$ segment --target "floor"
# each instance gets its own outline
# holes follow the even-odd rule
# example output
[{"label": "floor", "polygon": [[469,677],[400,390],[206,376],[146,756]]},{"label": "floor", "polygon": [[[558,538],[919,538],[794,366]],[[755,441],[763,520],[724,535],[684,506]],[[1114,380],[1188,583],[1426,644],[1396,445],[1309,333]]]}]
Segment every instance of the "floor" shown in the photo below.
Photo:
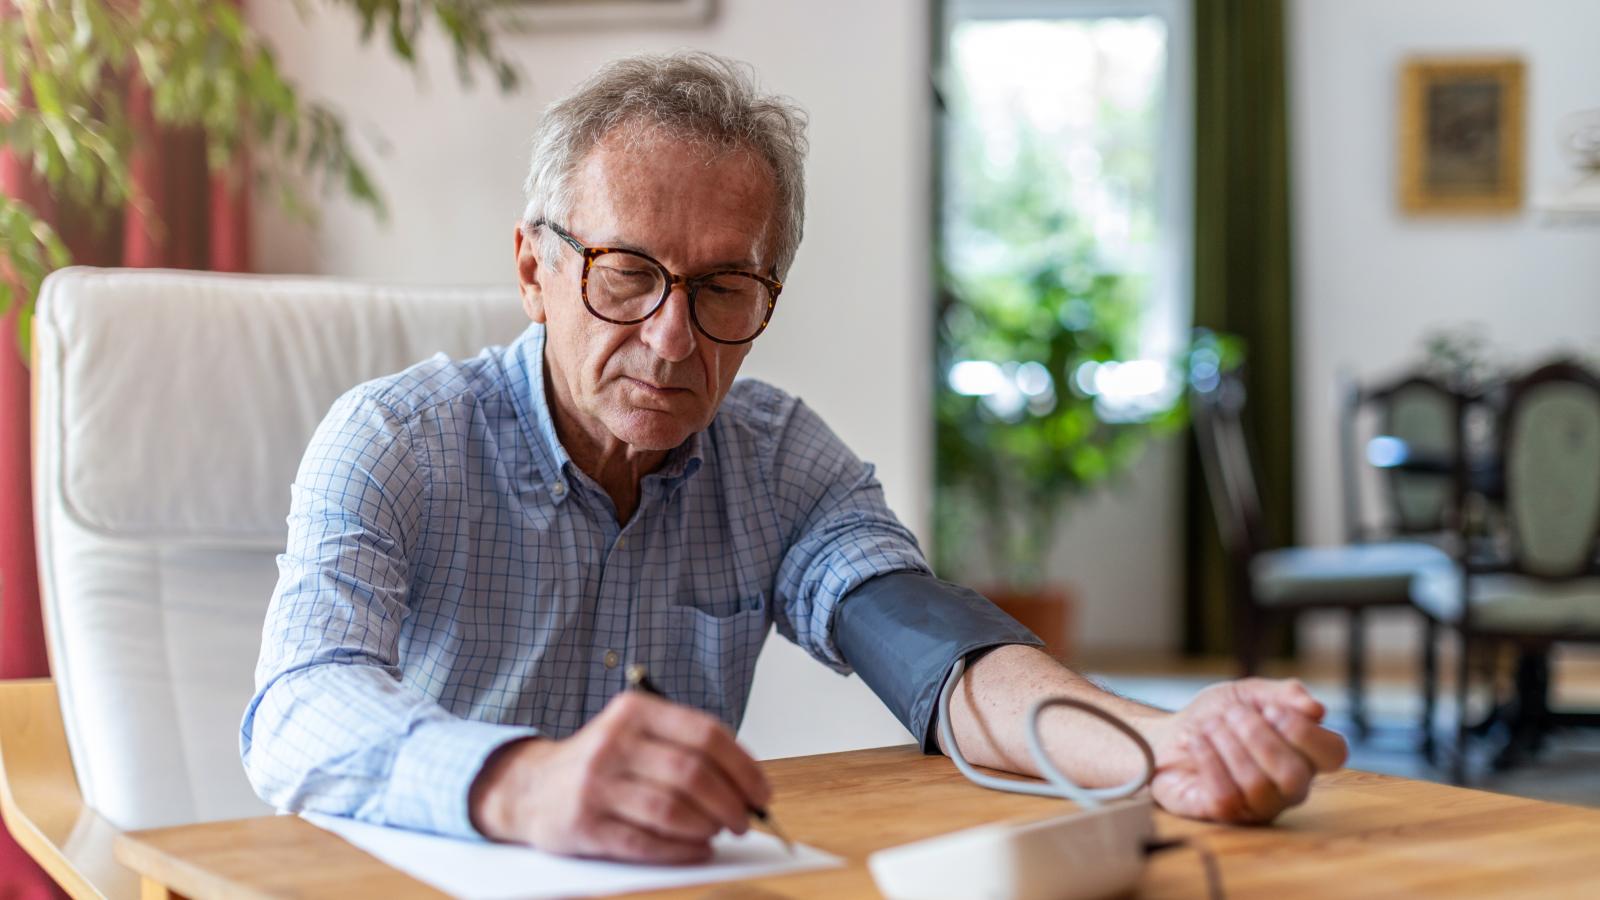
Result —
[{"label": "floor", "polygon": [[[1415,750],[1420,702],[1415,678],[1404,665],[1387,665],[1377,662],[1368,690],[1369,717],[1376,731],[1366,742],[1352,741],[1349,767],[1425,780],[1445,782],[1448,774],[1427,764]],[[1470,787],[1562,803],[1600,807],[1600,730],[1559,733],[1536,763],[1503,773],[1491,772],[1481,754],[1474,754]],[[1108,658],[1086,660],[1077,667],[1114,692],[1164,708],[1177,708],[1207,685],[1232,674],[1227,660],[1177,660],[1169,658]],[[1294,667],[1282,664],[1273,667],[1267,675],[1301,677],[1330,710],[1329,726],[1351,737],[1341,670],[1329,661]],[[1568,655],[1556,659],[1557,704],[1600,709],[1600,657]],[[1454,729],[1454,705],[1447,687],[1442,689],[1436,732],[1447,745]],[[1475,711],[1487,697],[1472,700]]]}]

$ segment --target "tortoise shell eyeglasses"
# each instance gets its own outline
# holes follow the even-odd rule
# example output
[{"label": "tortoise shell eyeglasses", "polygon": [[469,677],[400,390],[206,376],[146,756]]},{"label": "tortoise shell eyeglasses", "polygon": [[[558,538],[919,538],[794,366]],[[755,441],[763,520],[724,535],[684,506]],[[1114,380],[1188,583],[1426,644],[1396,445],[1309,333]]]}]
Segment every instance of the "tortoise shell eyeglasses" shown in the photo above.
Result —
[{"label": "tortoise shell eyeglasses", "polygon": [[677,285],[682,284],[686,290],[691,321],[697,330],[715,343],[734,345],[752,342],[770,322],[782,282],[743,270],[718,270],[691,277],[673,273],[653,257],[632,249],[587,246],[560,226],[542,219],[531,224],[533,228],[545,227],[580,254],[584,261],[580,285],[581,298],[590,315],[616,325],[636,325],[657,314]]}]

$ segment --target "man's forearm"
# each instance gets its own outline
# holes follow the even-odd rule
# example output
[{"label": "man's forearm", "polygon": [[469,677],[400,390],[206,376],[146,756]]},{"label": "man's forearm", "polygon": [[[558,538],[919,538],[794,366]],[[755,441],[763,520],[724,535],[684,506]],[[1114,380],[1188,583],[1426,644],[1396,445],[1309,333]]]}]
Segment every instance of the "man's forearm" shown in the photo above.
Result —
[{"label": "man's forearm", "polygon": [[351,664],[324,664],[294,669],[264,680],[242,723],[241,750],[246,773],[259,796],[275,808],[349,816],[371,822],[468,838],[479,836],[467,814],[468,789],[486,758],[498,745],[536,733],[534,729],[458,719],[377,667]]},{"label": "man's forearm", "polygon": [[[1028,775],[1040,775],[1025,742],[1026,716],[1037,699],[1059,695],[1090,702],[1128,722],[1159,751],[1169,738],[1171,714],[1106,692],[1034,647],[1011,645],[989,651],[966,671],[951,697],[951,727],[962,753],[972,764]],[[1061,708],[1044,714],[1041,739],[1059,770],[1086,788],[1118,784],[1136,775],[1142,758],[1127,738],[1093,716]]]}]

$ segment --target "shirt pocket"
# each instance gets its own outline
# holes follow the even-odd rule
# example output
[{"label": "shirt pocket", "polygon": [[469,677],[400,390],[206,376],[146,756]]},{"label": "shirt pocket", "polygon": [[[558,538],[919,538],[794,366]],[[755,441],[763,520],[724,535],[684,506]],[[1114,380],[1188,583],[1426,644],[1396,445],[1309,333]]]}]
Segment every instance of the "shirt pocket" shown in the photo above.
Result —
[{"label": "shirt pocket", "polygon": [[649,664],[652,677],[671,700],[709,712],[736,731],[743,716],[758,656],[766,638],[771,622],[765,595],[760,593],[739,599],[736,610],[721,616],[692,605],[671,605],[663,611],[658,637],[665,641],[652,641]]}]

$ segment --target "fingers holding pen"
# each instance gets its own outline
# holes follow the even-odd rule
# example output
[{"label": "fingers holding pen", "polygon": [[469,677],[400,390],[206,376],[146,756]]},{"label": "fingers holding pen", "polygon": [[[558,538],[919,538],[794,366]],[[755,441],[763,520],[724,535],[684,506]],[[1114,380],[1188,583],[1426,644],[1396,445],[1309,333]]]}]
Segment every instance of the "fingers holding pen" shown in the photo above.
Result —
[{"label": "fingers holding pen", "polygon": [[636,747],[629,761],[632,773],[637,777],[680,795],[695,806],[709,820],[740,835],[748,829],[749,810],[743,792],[729,780],[722,770],[702,755],[685,749],[679,745],[646,736]]},{"label": "fingers holding pen", "polygon": [[611,795],[605,804],[613,816],[668,840],[682,842],[707,842],[727,825],[707,814],[704,809],[680,792],[646,779],[638,778],[624,778],[606,783]]},{"label": "fingers holding pen", "polygon": [[643,863],[687,864],[704,862],[712,857],[712,850],[708,841],[676,839],[613,815],[597,817],[575,832],[572,843],[565,851],[576,855]]},{"label": "fingers holding pen", "polygon": [[565,739],[530,738],[508,744],[491,755],[475,780],[468,799],[473,824],[485,837],[533,845],[551,852],[648,862],[691,862],[709,858],[711,839],[725,827],[741,834],[749,829],[750,807],[770,801],[770,788],[755,762],[740,748],[727,728],[711,716],[636,691],[616,697],[599,716]]},{"label": "fingers holding pen", "polygon": [[671,703],[663,699],[631,692],[615,702],[627,701],[638,704],[648,704],[648,715],[641,717],[647,734],[654,739],[676,745],[704,759],[706,763],[738,790],[747,807],[765,809],[771,798],[771,788],[758,764],[736,741],[725,725],[706,713]]}]

